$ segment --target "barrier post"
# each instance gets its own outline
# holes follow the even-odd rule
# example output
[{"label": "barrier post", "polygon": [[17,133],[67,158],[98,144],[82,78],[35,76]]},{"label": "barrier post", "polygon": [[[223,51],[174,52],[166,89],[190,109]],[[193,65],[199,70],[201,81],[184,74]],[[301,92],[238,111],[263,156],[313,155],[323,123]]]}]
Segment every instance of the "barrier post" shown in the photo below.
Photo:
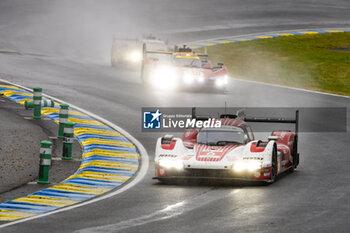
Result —
[{"label": "barrier post", "polygon": [[62,153],[63,151],[62,158],[64,160],[71,160],[72,158],[72,148],[74,140],[74,127],[75,123],[67,121],[67,122],[64,123],[64,135],[63,148]]},{"label": "barrier post", "polygon": [[[54,107],[55,102],[53,101],[55,100],[47,99],[42,99],[41,107]],[[30,109],[33,108],[34,104],[34,102],[32,101],[26,101],[25,100],[24,105],[26,109]]]},{"label": "barrier post", "polygon": [[69,109],[68,111],[69,105],[64,103],[62,104],[60,104],[59,121],[59,125],[58,138],[64,138],[63,134],[64,132],[64,123],[68,121],[68,115]]},{"label": "barrier post", "polygon": [[40,155],[39,174],[38,180],[37,183],[40,184],[49,184],[49,171],[51,163],[52,146],[52,142],[48,141],[41,141]]},{"label": "barrier post", "polygon": [[33,117],[35,119],[41,119],[41,111],[42,93],[42,88],[40,87],[34,87],[33,90],[34,95],[33,96],[33,108],[34,106]]}]

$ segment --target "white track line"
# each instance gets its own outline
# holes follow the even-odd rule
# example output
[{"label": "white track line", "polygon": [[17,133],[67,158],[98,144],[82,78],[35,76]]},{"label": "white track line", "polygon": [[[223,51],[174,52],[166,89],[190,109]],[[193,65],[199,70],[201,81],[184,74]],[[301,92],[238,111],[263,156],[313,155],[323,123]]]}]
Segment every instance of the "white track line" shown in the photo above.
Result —
[{"label": "white track line", "polygon": [[[74,205],[66,207],[50,212],[31,217],[26,218],[12,222],[0,225],[0,228],[2,228],[24,222],[43,217],[57,213],[62,212],[73,209],[93,203],[112,197],[121,193],[129,189],[134,186],[143,179],[147,172],[149,165],[149,159],[148,154],[146,150],[140,142],[126,131],[109,121],[88,111],[66,102],[57,98],[44,94],[42,95],[46,97],[59,102],[69,104],[73,108],[90,116],[106,124],[112,128],[118,131],[133,142],[139,150],[141,157],[141,165],[139,170],[134,178],[129,182],[128,182],[120,188],[114,191],[109,192],[106,194],[84,202]],[[31,89],[17,84],[12,83],[6,80],[0,79],[0,81],[22,88],[29,91],[33,91]]]},{"label": "white track line", "polygon": [[232,78],[234,81],[243,82],[253,83],[256,84],[268,86],[282,88],[294,90],[299,91],[307,92],[317,94],[332,96],[336,97],[345,98],[349,98],[350,100],[350,96],[341,95],[337,94],[328,93],[324,92],[310,90],[299,88],[285,86],[274,84],[264,83],[256,81],[246,80],[241,79],[237,78]]},{"label": "white track line", "polygon": [[[222,39],[233,39],[243,37],[261,36],[264,35],[271,35],[281,33],[286,33],[290,32],[290,33],[294,32],[307,31],[337,31],[337,30],[341,31],[346,30],[350,30],[350,28],[306,28],[302,29],[293,29],[289,30],[273,31],[258,33],[253,33],[238,35],[233,36],[217,37],[208,39],[193,41],[187,42],[182,44],[193,44],[197,43],[204,42],[214,41]],[[256,38],[259,39],[269,39],[267,38]],[[328,33],[332,33],[334,32],[330,32]],[[324,33],[320,33],[318,34],[322,34]],[[284,36],[279,36],[282,37]]]}]

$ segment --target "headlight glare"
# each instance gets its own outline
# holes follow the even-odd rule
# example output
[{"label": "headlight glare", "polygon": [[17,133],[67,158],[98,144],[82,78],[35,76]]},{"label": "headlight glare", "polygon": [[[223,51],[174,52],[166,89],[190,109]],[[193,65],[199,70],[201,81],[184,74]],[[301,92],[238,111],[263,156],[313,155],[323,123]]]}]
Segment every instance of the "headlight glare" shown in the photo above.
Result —
[{"label": "headlight glare", "polygon": [[244,171],[242,170],[254,171],[260,169],[261,169],[261,163],[258,161],[251,160],[249,161],[239,161],[235,163],[233,169],[237,172]]},{"label": "headlight glare", "polygon": [[239,161],[235,163],[234,166],[234,170],[240,172],[238,171],[242,171],[246,168],[245,163],[244,163],[240,161]]},{"label": "headlight glare", "polygon": [[175,168],[175,169],[179,170],[183,168],[183,164],[182,161],[178,160],[162,159],[160,160],[159,161],[159,166],[166,168]]},{"label": "headlight glare", "polygon": [[172,89],[176,87],[177,83],[177,79],[175,71],[172,67],[168,66],[159,66],[161,67],[157,67],[153,73],[152,78],[152,83],[155,87],[159,88],[168,89]]},{"label": "headlight glare", "polygon": [[142,59],[142,53],[139,51],[135,51],[137,50],[133,51],[129,54],[129,60],[132,62],[140,62]]}]

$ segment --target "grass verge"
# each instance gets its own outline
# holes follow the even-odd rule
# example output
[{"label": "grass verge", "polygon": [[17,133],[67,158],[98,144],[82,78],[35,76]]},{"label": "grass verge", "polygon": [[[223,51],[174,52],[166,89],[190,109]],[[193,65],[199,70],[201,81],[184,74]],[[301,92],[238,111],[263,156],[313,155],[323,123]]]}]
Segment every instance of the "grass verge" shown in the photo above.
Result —
[{"label": "grass verge", "polygon": [[350,51],[342,50],[335,50],[332,48],[346,47],[350,47],[350,32],[333,33],[293,36],[286,36],[268,39],[263,39],[218,45],[208,47],[208,54],[213,63],[224,62],[228,69],[231,77],[281,85],[338,94],[350,96]]}]

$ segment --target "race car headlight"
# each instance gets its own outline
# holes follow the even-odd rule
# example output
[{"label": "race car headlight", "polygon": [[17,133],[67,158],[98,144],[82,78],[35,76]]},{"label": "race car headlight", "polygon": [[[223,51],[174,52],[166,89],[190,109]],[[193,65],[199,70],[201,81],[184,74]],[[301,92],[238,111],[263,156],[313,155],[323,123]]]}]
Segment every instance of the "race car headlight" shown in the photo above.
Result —
[{"label": "race car headlight", "polygon": [[239,161],[234,164],[234,170],[238,172],[245,170],[252,171],[254,171],[261,168],[261,163],[258,161],[250,160],[252,161]]},{"label": "race car headlight", "polygon": [[140,62],[142,59],[142,53],[139,51],[132,51],[129,55],[129,60],[132,62]]},{"label": "race car headlight", "polygon": [[216,79],[215,84],[219,87],[223,86],[224,85],[228,84],[228,76],[226,75],[223,77],[219,77],[221,78]]},{"label": "race car headlight", "polygon": [[224,85],[225,83],[223,78],[219,78],[221,79],[217,79],[215,83],[218,87],[220,87]]},{"label": "race car headlight", "polygon": [[204,74],[202,73],[201,72],[198,78],[198,81],[201,83],[205,82],[204,81]]},{"label": "race car headlight", "polygon": [[177,83],[177,78],[175,70],[172,67],[168,66],[159,66],[161,67],[157,67],[153,73],[152,82],[153,85],[159,88],[170,89],[176,87]]},{"label": "race car headlight", "polygon": [[160,160],[159,161],[159,166],[166,168],[175,168],[175,169],[179,170],[183,168],[183,164],[182,161],[178,160],[162,159]]},{"label": "race car headlight", "polygon": [[234,170],[238,172],[242,171],[246,169],[246,164],[242,162],[238,161],[240,162],[236,162],[234,165]]},{"label": "race car headlight", "polygon": [[247,168],[249,171],[253,171],[261,168],[261,163],[257,161],[249,161],[247,164]]},{"label": "race car headlight", "polygon": [[228,84],[228,75],[225,75],[224,78],[223,82],[225,83],[223,84]]},{"label": "race car headlight", "polygon": [[194,76],[191,74],[185,74],[184,77],[184,83],[188,84],[188,85],[192,84],[194,80]]}]

